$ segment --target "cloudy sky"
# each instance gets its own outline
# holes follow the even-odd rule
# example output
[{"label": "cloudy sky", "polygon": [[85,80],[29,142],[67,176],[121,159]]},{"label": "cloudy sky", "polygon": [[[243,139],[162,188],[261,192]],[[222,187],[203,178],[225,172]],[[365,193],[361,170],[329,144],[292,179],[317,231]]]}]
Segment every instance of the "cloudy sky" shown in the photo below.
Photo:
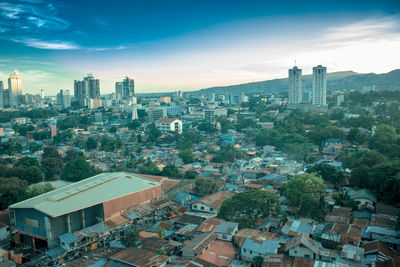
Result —
[{"label": "cloudy sky", "polygon": [[129,76],[135,78],[137,93],[198,89],[213,86],[233,84],[286,77],[288,68],[293,66],[296,61],[305,74],[311,73],[312,67],[319,64],[327,66],[329,72],[347,70],[365,73],[383,73],[400,67],[400,0],[352,0],[319,1],[215,0],[115,0],[111,1],[77,0],[2,0],[0,4],[0,80],[6,81],[9,74],[16,68],[22,73],[24,92],[37,93],[44,88],[47,95],[55,95],[59,89],[73,89],[73,80],[82,78],[90,72],[100,79],[102,93],[113,92],[115,82]]}]

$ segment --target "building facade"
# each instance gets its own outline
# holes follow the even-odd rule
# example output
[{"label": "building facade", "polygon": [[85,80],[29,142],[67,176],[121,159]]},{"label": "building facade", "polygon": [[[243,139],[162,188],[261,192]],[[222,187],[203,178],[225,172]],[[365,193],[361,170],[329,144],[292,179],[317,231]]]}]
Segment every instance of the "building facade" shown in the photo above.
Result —
[{"label": "building facade", "polygon": [[8,79],[8,88],[10,103],[11,106],[14,106],[19,104],[19,99],[22,94],[22,81],[20,73],[19,74],[18,70],[13,70],[15,71],[11,74],[10,75]]},{"label": "building facade", "polygon": [[171,132],[176,132],[180,134],[182,133],[182,121],[178,119],[174,118],[162,118],[156,122],[156,127],[164,134]]},{"label": "building facade", "polygon": [[100,84],[99,79],[95,79],[92,74],[88,74],[88,76],[83,79],[83,81],[74,80],[74,90],[75,100],[76,104],[80,107],[87,107],[89,104],[89,100],[92,99],[100,99]]},{"label": "building facade", "polygon": [[295,66],[291,69],[289,69],[289,89],[288,87],[289,96],[288,94],[289,100],[289,104],[301,104],[302,102],[302,69],[297,68],[297,66]]},{"label": "building facade", "polygon": [[326,106],[327,81],[326,74],[327,68],[320,65],[317,65],[319,66],[313,68],[313,85],[312,83],[313,91],[313,102],[312,100],[313,105],[322,106]]}]

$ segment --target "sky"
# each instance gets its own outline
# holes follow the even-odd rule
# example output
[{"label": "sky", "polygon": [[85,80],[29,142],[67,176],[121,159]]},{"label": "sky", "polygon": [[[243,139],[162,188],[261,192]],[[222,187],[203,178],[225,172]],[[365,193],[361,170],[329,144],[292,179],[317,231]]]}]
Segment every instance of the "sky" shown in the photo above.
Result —
[{"label": "sky", "polygon": [[295,65],[303,69],[303,74],[312,73],[312,67],[321,64],[327,67],[329,72],[350,70],[362,73],[382,73],[400,68],[400,1],[394,0],[277,1],[261,0],[124,0],[95,0],[1,0],[0,5],[0,80],[7,86],[8,75],[16,68],[21,72],[24,93],[39,93],[43,88],[46,95],[54,95],[61,89],[73,90],[73,80],[80,80],[89,73],[100,79],[101,94],[114,92],[116,82],[127,76],[135,79],[136,93],[163,92],[179,90],[187,91],[216,86],[235,84],[287,77],[288,69]]}]

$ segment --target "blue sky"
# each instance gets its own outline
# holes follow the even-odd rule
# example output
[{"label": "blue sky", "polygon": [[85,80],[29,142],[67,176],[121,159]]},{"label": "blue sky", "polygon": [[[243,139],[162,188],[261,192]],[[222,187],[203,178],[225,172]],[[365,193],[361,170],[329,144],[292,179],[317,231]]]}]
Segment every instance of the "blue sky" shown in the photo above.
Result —
[{"label": "blue sky", "polygon": [[81,78],[90,71],[101,80],[102,93],[112,92],[116,81],[122,80],[125,75],[135,78],[137,92],[150,92],[199,89],[205,87],[241,83],[283,77],[287,76],[287,69],[293,65],[295,60],[305,73],[310,73],[313,65],[322,64],[328,67],[328,71],[347,70],[382,73],[399,67],[400,57],[400,4],[398,0],[368,1],[244,1],[193,0],[179,1],[170,0],[94,1],[5,0],[0,3],[0,80],[6,81],[7,76],[16,68],[22,73],[24,92],[37,93],[43,88],[48,95],[53,95],[60,89],[73,89],[73,80]]}]

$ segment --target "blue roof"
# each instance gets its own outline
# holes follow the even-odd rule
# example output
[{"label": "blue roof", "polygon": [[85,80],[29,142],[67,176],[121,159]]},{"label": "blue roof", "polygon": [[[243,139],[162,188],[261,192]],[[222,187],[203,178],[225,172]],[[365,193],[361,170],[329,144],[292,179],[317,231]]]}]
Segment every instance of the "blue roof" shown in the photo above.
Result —
[{"label": "blue roof", "polygon": [[233,230],[234,229],[238,227],[238,223],[230,222],[221,222],[219,226],[217,227],[216,232],[217,233],[227,234],[231,234]]},{"label": "blue roof", "polygon": [[246,239],[242,247],[243,249],[247,249],[261,254],[264,255],[273,254],[277,254],[277,251],[279,247],[279,243],[280,242],[276,241],[265,240],[260,243],[261,242],[255,242],[254,240],[250,239]]}]

